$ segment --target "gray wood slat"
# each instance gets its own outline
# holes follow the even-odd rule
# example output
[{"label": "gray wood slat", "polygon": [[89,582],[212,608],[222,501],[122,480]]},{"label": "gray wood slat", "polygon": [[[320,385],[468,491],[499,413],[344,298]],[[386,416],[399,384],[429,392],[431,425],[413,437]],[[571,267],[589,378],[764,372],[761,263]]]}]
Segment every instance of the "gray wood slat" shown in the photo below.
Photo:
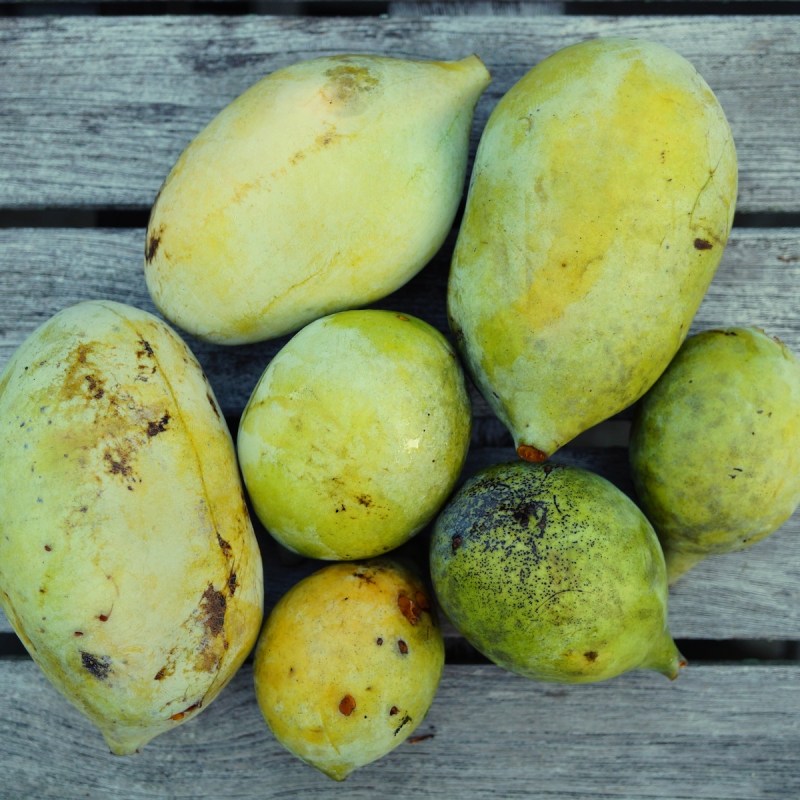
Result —
[{"label": "gray wood slat", "polygon": [[215,113],[265,73],[299,60],[330,52],[371,51],[406,57],[455,58],[477,51],[491,69],[495,79],[477,108],[472,147],[498,97],[542,57],[574,41],[600,35],[638,36],[664,42],[690,58],[718,94],[733,126],[741,167],[740,212],[800,211],[800,169],[796,155],[796,122],[800,116],[800,16],[742,16],[608,17],[542,15],[522,17],[498,16],[311,18],[248,16],[190,16],[78,17],[7,17],[0,19],[0,72],[7,77],[0,85],[0,207],[149,207],[163,178],[185,145]]},{"label": "gray wood slat", "polygon": [[[134,229],[0,229],[0,370],[28,334],[58,310],[80,300],[105,297],[155,311],[146,289],[143,274],[144,230]],[[800,319],[796,310],[800,283],[800,229],[757,229],[735,228],[718,270],[690,330],[694,331],[727,325],[758,325],[780,338],[800,356]],[[203,366],[227,416],[240,414],[262,371],[286,339],[238,347],[211,346],[186,335],[187,341]],[[436,258],[404,287],[375,305],[415,314],[447,334],[446,285],[452,237]],[[488,406],[473,389],[474,413],[480,418],[489,414]]]},{"label": "gray wood slat", "polygon": [[0,740],[3,744],[1,797],[69,800],[88,797],[120,797],[126,800],[193,800],[199,796],[262,800],[277,798],[389,797],[413,800],[465,798],[495,800],[516,797],[571,800],[597,799],[741,800],[767,797],[783,800],[800,795],[800,726],[800,666],[690,665],[673,684],[655,673],[632,673],[602,684],[573,686],[535,683],[490,666],[448,665],[429,714],[414,733],[422,740],[401,744],[392,753],[354,773],[340,786],[286,753],[263,723],[253,694],[251,667],[245,666],[214,703],[192,720],[152,741],[138,755],[112,757],[91,725],[50,687],[31,661],[5,660],[0,671]]}]

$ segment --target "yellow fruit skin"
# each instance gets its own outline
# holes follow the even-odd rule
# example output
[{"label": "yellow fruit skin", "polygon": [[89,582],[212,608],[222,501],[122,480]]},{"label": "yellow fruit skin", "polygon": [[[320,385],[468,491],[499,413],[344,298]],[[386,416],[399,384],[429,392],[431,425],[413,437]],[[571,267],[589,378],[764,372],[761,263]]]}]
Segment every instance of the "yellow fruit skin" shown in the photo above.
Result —
[{"label": "yellow fruit skin", "polygon": [[470,441],[471,413],[463,375],[455,353],[443,335],[422,320],[389,310],[342,311],[311,323],[293,337],[271,361],[252,394],[240,423],[237,444],[242,474],[255,511],[267,530],[287,548],[309,557],[332,560],[375,557],[401,545],[428,523],[447,499],[463,467]]},{"label": "yellow fruit skin", "polygon": [[683,573],[707,556],[744,549],[777,530],[800,505],[800,363],[785,345],[756,328],[733,327],[702,332],[687,339],[663,375],[641,401],[634,419],[630,445],[631,470],[641,505],[655,528],[664,549],[670,582],[676,581]]},{"label": "yellow fruit skin", "polygon": [[511,430],[520,454],[541,461],[579,433],[632,403],[655,381],[679,347],[720,260],[732,223],[737,187],[736,157],[731,131],[718,101],[692,65],[673,51],[651,42],[620,39],[597,39],[562,49],[536,66],[502,98],[489,119],[477,152],[465,211],[452,262],[448,299],[451,324],[472,372],[490,405]]},{"label": "yellow fruit skin", "polygon": [[313,319],[343,309],[365,305],[399,288],[430,260],[449,232],[463,191],[473,110],[490,77],[485,67],[475,55],[456,62],[414,61],[370,55],[336,55],[297,63],[266,76],[226,107],[188,146],[166,179],[152,211],[146,242],[145,277],[153,300],[167,318],[198,337],[224,344],[252,342],[292,332]]},{"label": "yellow fruit skin", "polygon": [[427,590],[414,572],[396,562],[383,559],[362,563],[338,563],[327,566],[297,584],[275,606],[264,625],[255,654],[254,675],[256,695],[265,720],[280,743],[292,753],[337,781],[345,779],[352,771],[383,756],[405,740],[425,717],[434,699],[444,664],[444,641],[430,608]]},{"label": "yellow fruit skin", "polygon": [[113,753],[128,754],[204,709],[233,675],[255,643],[262,617],[263,594],[261,560],[239,481],[232,441],[211,389],[191,352],[168,326],[148,313],[115,302],[91,301],[66,308],[42,325],[18,349],[0,377],[0,602],[18,635],[50,681],[100,729]]}]

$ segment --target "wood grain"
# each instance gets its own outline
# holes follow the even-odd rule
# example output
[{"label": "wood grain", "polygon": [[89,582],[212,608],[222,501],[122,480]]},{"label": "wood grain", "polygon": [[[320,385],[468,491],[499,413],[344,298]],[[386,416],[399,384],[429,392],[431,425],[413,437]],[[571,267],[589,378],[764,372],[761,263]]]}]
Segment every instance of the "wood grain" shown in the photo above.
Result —
[{"label": "wood grain", "polygon": [[795,719],[800,708],[800,666],[690,665],[673,684],[656,673],[635,672],[602,684],[575,686],[534,683],[491,666],[448,665],[431,711],[415,732],[420,741],[401,744],[389,755],[355,772],[340,786],[293,757],[280,746],[262,720],[253,693],[251,668],[245,665],[216,701],[197,717],[157,739],[131,757],[110,756],[98,732],[50,686],[32,662],[6,660],[0,673],[0,740],[3,744],[1,797],[69,800],[91,796],[147,800],[211,797],[263,800],[274,798],[442,798],[466,797],[497,800],[515,797],[572,800],[626,798],[684,800],[725,800],[796,797],[800,791],[800,730]]},{"label": "wood grain", "polygon": [[0,71],[8,78],[0,84],[0,208],[98,207],[149,208],[161,183],[182,149],[220,109],[263,75],[295,61],[337,51],[378,52],[402,57],[457,58],[476,51],[487,63],[495,79],[477,106],[472,146],[499,97],[535,63],[561,47],[585,38],[610,35],[648,38],[665,43],[688,57],[716,92],[731,122],[740,160],[740,212],[800,212],[800,164],[796,157],[796,122],[800,116],[800,16],[764,16],[700,16],[608,17],[541,15],[528,16],[330,17],[179,15],[91,17],[81,16],[0,17]]}]

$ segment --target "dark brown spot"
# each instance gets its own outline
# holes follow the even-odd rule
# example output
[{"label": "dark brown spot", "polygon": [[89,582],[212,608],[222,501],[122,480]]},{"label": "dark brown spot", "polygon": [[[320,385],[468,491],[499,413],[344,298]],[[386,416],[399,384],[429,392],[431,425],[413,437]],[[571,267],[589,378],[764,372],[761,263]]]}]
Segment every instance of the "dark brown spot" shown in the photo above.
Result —
[{"label": "dark brown spot", "polygon": [[216,417],[219,419],[221,418],[218,406],[213,396],[210,391],[207,391],[207,399]]},{"label": "dark brown spot", "polygon": [[79,637],[83,636],[85,634],[81,631],[75,631],[74,634],[74,636]]},{"label": "dark brown spot", "polygon": [[232,550],[231,545],[217,533],[217,542],[221,550],[222,550],[226,557],[230,557]]},{"label": "dark brown spot", "polygon": [[203,615],[203,623],[212,636],[217,636],[221,634],[223,630],[226,607],[226,597],[214,588],[210,583],[208,587],[204,592],[200,604]]},{"label": "dark brown spot", "polygon": [[412,721],[412,719],[407,713],[402,719],[400,723],[396,729],[395,729],[394,733],[395,737],[405,725]]},{"label": "dark brown spot", "polygon": [[372,504],[372,500],[370,496],[366,494],[362,494],[356,498],[358,503],[366,507],[370,507]]},{"label": "dark brown spot", "polygon": [[106,463],[109,473],[130,477],[132,474],[132,468],[129,462],[131,452],[130,448],[124,449],[121,447],[117,447],[115,452],[107,447],[103,457]]},{"label": "dark brown spot", "polygon": [[107,656],[96,656],[85,651],[80,651],[82,666],[95,677],[100,680],[106,680],[110,671],[110,658]]},{"label": "dark brown spot", "polygon": [[227,583],[228,589],[230,596],[234,596],[237,586],[237,575],[235,572],[231,572],[228,578]]},{"label": "dark brown spot", "polygon": [[154,352],[149,342],[143,338],[140,338],[138,343],[142,348],[135,354],[140,358],[144,357],[153,358],[154,356]]},{"label": "dark brown spot", "polygon": [[352,695],[346,694],[341,700],[338,707],[341,714],[345,716],[350,716],[356,707],[356,702]]},{"label": "dark brown spot", "polygon": [[47,544],[45,545],[44,546],[44,550],[48,552],[52,551],[52,549],[51,545]]},{"label": "dark brown spot", "polygon": [[109,615],[103,614],[99,614],[97,618],[102,622],[104,622],[108,621],[109,617]]},{"label": "dark brown spot", "polygon": [[378,637],[376,640],[376,644],[379,646],[382,646],[383,644],[383,639],[382,637]]},{"label": "dark brown spot", "polygon": [[163,233],[163,226],[159,228],[158,233],[151,233],[147,240],[146,253],[145,252],[146,259],[146,263],[149,264],[153,261],[159,247],[161,241],[161,237]]},{"label": "dark brown spot", "polygon": [[198,701],[188,707],[182,711],[175,714],[171,715],[170,719],[174,721],[181,721],[188,714],[198,709],[202,706],[202,701]]},{"label": "dark brown spot", "polygon": [[586,660],[590,662],[594,662],[598,657],[598,653],[595,651],[588,651],[583,654]]},{"label": "dark brown spot", "polygon": [[712,249],[713,246],[712,243],[707,240],[700,238],[695,238],[693,245],[694,244],[695,249],[700,250],[707,250]]},{"label": "dark brown spot", "polygon": [[170,419],[170,415],[166,411],[159,421],[149,421],[147,428],[147,433],[148,437],[153,437],[165,431]]},{"label": "dark brown spot", "polygon": [[154,680],[159,681],[163,680],[167,675],[167,667],[165,666],[158,671],[154,677]]},{"label": "dark brown spot", "polygon": [[104,389],[101,381],[90,375],[86,375],[85,379],[88,385],[88,390],[89,396],[95,399],[101,399],[104,395]]},{"label": "dark brown spot", "polygon": [[400,653],[404,655],[408,653],[408,647],[407,643],[403,640],[399,640],[397,642]]},{"label": "dark brown spot", "polygon": [[401,592],[398,597],[398,606],[405,617],[412,625],[416,625],[420,618],[423,612],[429,610],[430,606],[427,597],[420,591],[416,591],[413,599]]},{"label": "dark brown spot", "polygon": [[455,553],[461,546],[463,542],[463,537],[460,535],[454,535],[451,540],[451,544],[452,552]]},{"label": "dark brown spot", "polygon": [[392,716],[396,715],[399,711],[398,707],[396,706],[392,706],[389,712],[389,715]]}]

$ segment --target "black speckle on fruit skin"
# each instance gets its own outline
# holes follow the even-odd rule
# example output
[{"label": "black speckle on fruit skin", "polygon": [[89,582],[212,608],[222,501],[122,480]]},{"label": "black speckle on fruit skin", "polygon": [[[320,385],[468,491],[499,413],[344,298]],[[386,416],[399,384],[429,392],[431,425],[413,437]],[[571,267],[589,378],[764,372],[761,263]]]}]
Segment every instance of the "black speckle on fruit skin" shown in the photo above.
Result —
[{"label": "black speckle on fruit skin", "polygon": [[[572,467],[515,462],[485,469],[466,482],[438,517],[431,538],[430,560],[432,581],[441,606],[456,628],[482,653],[503,666],[520,666],[520,650],[531,649],[531,642],[572,668],[562,645],[566,637],[581,636],[579,654],[598,651],[608,638],[603,628],[625,613],[638,614],[640,609],[625,608],[619,587],[625,584],[627,563],[640,564],[647,559],[640,553],[655,542],[641,526],[648,524],[630,500],[598,475]],[[581,657],[580,669],[591,669],[596,662]],[[643,605],[659,603],[648,589]],[[527,673],[524,664],[517,671],[538,678],[533,666]],[[539,653],[526,652],[523,658],[538,658]],[[457,536],[459,547],[452,547]]]}]

